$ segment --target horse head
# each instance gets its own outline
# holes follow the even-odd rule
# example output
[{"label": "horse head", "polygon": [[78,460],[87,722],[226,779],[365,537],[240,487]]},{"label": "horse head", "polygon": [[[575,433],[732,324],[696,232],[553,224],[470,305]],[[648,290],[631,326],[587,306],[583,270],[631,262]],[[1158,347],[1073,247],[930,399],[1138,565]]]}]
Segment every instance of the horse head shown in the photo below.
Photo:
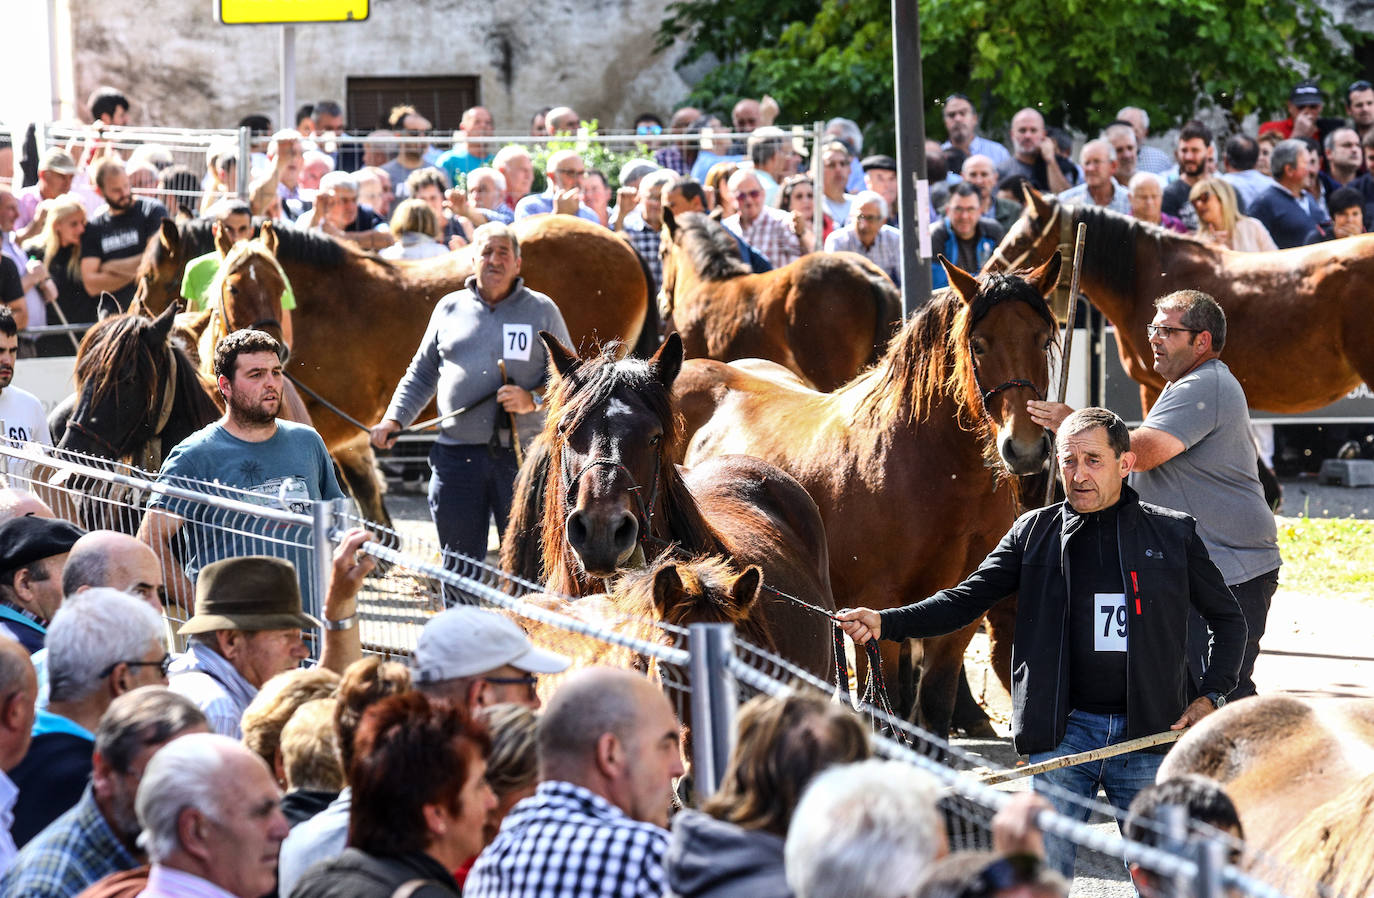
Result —
[{"label": "horse head", "polygon": [[661,236],[659,253],[662,269],[660,288],[657,299],[661,319],[666,322],[670,320],[674,309],[674,293],[676,288],[678,263],[677,240],[681,230],[672,211],[665,206],[662,211],[663,223],[660,232]]},{"label": "horse head", "polygon": [[671,336],[651,359],[617,359],[606,353],[593,360],[582,360],[551,335],[541,332],[555,373],[544,434],[553,452],[550,482],[558,501],[549,503],[550,509],[568,509],[566,520],[554,518],[558,510],[545,517],[545,546],[566,544],[584,573],[602,579],[629,565],[642,540],[649,538],[669,483],[677,483],[672,450],[680,429],[670,404],[670,390],[682,363],[682,343],[676,335]]},{"label": "horse head", "polygon": [[1036,269],[1012,275],[995,274],[980,280],[939,256],[954,292],[966,306],[952,335],[966,350],[967,365],[956,369],[969,408],[980,409],[993,433],[998,457],[1007,470],[1019,476],[1040,471],[1052,448],[1048,433],[1032,421],[1026,407],[1027,400],[1045,398],[1049,383],[1049,354],[1057,343],[1054,317],[1045,299],[1056,287],[1061,266],[1061,255],[1056,249],[1049,260]]},{"label": "horse head", "polygon": [[182,236],[175,221],[170,218],[163,218],[160,224],[158,233],[150,240],[144,251],[136,278],[136,288],[132,310],[151,316],[159,315],[179,299],[182,276],[189,256],[184,247]]},{"label": "horse head", "polygon": [[282,300],[288,281],[276,257],[277,235],[271,222],[263,222],[260,239],[241,242],[220,248],[225,254],[218,273],[208,288],[208,296],[223,319],[225,333],[248,328],[265,331],[285,347],[282,325]]},{"label": "horse head", "polygon": [[1070,243],[1070,231],[1072,227],[1073,209],[1064,207],[1053,195],[1045,195],[1025,185],[1023,191],[1025,203],[1023,213],[1009,230],[984,267],[984,273],[1009,272],[1038,265],[1049,259],[1059,246]]},{"label": "horse head", "polygon": [[129,314],[108,314],[108,308],[102,308],[101,320],[89,330],[80,345],[75,361],[76,401],[58,448],[117,460],[137,453],[161,432],[170,414],[175,388],[175,363],[169,337],[180,304],[172,303],[155,318]]},{"label": "horse head", "polygon": [[720,558],[686,561],[663,560],[652,572],[653,603],[658,618],[676,626],[685,627],[692,623],[725,623],[743,625],[750,621],[757,610],[756,603],[762,583],[762,574],[759,566],[751,565],[742,572],[735,572]]}]

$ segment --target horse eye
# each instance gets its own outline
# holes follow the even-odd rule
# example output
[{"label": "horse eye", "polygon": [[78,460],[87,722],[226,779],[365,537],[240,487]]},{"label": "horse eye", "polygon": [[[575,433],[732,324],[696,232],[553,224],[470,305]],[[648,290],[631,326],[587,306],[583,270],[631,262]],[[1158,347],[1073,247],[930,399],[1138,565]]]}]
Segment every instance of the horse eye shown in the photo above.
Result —
[{"label": "horse eye", "polygon": [[650,437],[648,441],[650,446],[657,446],[661,442],[662,436],[661,434],[655,434]]},{"label": "horse eye", "polygon": [[981,356],[985,354],[987,350],[986,344],[979,340],[974,340],[971,345],[971,349],[975,356]]}]

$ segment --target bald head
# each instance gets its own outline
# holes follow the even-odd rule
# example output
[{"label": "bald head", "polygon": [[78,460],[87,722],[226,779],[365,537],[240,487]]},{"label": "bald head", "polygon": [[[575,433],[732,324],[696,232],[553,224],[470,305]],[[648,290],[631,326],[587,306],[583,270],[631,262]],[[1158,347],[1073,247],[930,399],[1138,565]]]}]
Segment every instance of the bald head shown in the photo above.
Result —
[{"label": "bald head", "polygon": [[49,507],[33,493],[24,490],[11,488],[2,488],[0,492],[0,524],[13,518],[31,514],[36,517],[53,519],[55,515]]},{"label": "bald head", "polygon": [[751,131],[760,126],[761,122],[761,107],[758,100],[750,98],[745,98],[738,101],[732,109],[732,123],[736,131],[746,132]]},{"label": "bald head", "polygon": [[564,106],[557,106],[545,114],[545,125],[548,136],[554,136],[560,134],[571,134],[576,132],[580,123],[578,113],[570,107]]},{"label": "bald head", "polygon": [[661,692],[643,676],[623,669],[591,667],[569,674],[543,710],[538,729],[541,780],[563,779],[580,782],[585,771],[595,765],[598,745],[604,735],[611,734],[623,743],[631,742],[646,711],[668,703]]},{"label": "bald head", "polygon": [[94,530],[79,538],[72,547],[63,570],[63,594],[69,596],[89,588],[106,587],[129,593],[144,600],[161,613],[162,605],[159,593],[163,583],[162,569],[156,556],[147,545],[133,537],[110,530]]},{"label": "bald head", "polygon": [[37,687],[36,675],[28,652],[19,642],[6,634],[0,636],[0,770],[9,771],[19,763],[27,753],[31,738]]}]

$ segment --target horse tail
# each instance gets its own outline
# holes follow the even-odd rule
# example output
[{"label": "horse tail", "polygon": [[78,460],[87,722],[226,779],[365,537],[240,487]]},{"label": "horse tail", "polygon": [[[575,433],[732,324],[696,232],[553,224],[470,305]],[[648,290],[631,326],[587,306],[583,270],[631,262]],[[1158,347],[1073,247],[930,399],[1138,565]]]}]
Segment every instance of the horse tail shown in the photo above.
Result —
[{"label": "horse tail", "polygon": [[[509,519],[501,539],[500,562],[502,570],[530,582],[539,583],[543,579],[542,530],[545,507],[546,486],[551,468],[550,461],[552,456],[546,439],[540,434],[525,451],[525,460],[518,473]],[[512,584],[507,587],[513,592],[521,591]]]},{"label": "horse tail", "polygon": [[891,339],[901,325],[903,316],[900,290],[887,275],[875,266],[865,265],[864,270],[870,286],[871,295],[875,306],[874,354],[869,361],[871,365],[883,358]]},{"label": "horse tail", "polygon": [[661,324],[655,281],[652,273],[643,257],[635,250],[634,255],[640,266],[644,278],[646,290],[646,307],[642,326],[637,340],[630,353],[634,357],[648,359],[659,349]]}]

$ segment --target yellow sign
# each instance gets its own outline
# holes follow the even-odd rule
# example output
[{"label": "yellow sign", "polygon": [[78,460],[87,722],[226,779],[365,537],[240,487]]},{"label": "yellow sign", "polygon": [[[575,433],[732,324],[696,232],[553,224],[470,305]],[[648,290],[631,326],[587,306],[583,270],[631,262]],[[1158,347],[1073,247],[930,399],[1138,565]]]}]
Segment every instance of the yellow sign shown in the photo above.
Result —
[{"label": "yellow sign", "polygon": [[329,22],[360,21],[368,19],[370,0],[217,0],[217,20],[223,24],[287,24]]}]

